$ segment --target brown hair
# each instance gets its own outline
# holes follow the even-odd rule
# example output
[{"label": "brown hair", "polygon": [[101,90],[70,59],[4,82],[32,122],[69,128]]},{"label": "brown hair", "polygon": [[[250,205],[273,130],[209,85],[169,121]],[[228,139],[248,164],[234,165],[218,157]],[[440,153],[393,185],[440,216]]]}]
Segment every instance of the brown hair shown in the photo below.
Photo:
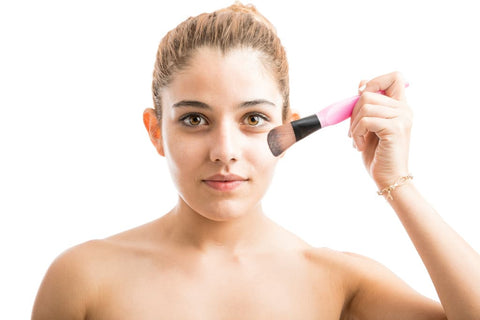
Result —
[{"label": "brown hair", "polygon": [[237,2],[227,8],[210,13],[204,13],[195,17],[191,17],[166,34],[159,44],[153,75],[152,90],[154,103],[157,117],[161,118],[162,111],[161,90],[171,82],[176,72],[187,66],[191,57],[197,48],[206,46],[220,49],[224,53],[237,48],[250,48],[260,51],[263,62],[275,78],[283,98],[282,115],[284,121],[289,113],[289,96],[288,65],[285,51],[272,24],[251,5],[245,5]]}]

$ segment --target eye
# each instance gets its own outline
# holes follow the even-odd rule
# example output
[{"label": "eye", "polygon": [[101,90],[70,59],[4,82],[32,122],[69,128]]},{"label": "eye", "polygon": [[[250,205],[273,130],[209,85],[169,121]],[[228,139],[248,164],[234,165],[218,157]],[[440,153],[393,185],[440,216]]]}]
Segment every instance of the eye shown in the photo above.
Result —
[{"label": "eye", "polygon": [[250,113],[252,114],[247,114],[244,119],[244,123],[249,126],[256,127],[258,127],[264,125],[267,120],[268,122],[268,118],[265,116],[261,114],[257,113]]},{"label": "eye", "polygon": [[205,118],[201,115],[196,113],[191,113],[193,114],[188,114],[182,117],[180,120],[185,126],[191,127],[195,127],[208,124]]}]

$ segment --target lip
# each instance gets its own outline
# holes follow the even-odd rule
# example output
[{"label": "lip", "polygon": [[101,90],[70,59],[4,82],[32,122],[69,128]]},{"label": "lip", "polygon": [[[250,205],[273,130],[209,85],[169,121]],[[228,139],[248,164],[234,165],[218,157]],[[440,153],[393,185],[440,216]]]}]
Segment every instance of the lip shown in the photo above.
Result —
[{"label": "lip", "polygon": [[232,191],[238,188],[248,181],[249,179],[238,175],[232,174],[216,174],[202,180],[206,185],[215,190],[225,192]]}]

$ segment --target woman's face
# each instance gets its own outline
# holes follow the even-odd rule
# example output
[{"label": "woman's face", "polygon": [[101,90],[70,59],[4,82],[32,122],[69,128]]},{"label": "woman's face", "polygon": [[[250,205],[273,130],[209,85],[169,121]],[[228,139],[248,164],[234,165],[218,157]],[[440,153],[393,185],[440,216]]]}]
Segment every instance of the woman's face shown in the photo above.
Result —
[{"label": "woman's face", "polygon": [[161,144],[181,200],[196,212],[209,219],[217,221],[225,221],[249,213],[261,210],[260,202],[271,181],[277,160],[270,152],[267,142],[267,133],[274,127],[282,124],[282,97],[275,81],[261,61],[257,52],[250,49],[235,49],[223,55],[220,50],[209,48],[201,48],[194,55],[185,69],[176,74],[173,81],[162,93]]}]

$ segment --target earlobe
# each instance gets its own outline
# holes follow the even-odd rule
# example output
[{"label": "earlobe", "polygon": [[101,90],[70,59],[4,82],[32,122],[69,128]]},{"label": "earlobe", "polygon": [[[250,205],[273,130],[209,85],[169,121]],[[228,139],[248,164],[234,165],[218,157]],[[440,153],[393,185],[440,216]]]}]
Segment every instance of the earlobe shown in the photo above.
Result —
[{"label": "earlobe", "polygon": [[157,151],[161,156],[165,156],[164,151],[163,144],[163,140],[161,130],[161,126],[157,117],[154,109],[148,108],[143,112],[143,121],[149,135],[151,141],[157,150]]}]

